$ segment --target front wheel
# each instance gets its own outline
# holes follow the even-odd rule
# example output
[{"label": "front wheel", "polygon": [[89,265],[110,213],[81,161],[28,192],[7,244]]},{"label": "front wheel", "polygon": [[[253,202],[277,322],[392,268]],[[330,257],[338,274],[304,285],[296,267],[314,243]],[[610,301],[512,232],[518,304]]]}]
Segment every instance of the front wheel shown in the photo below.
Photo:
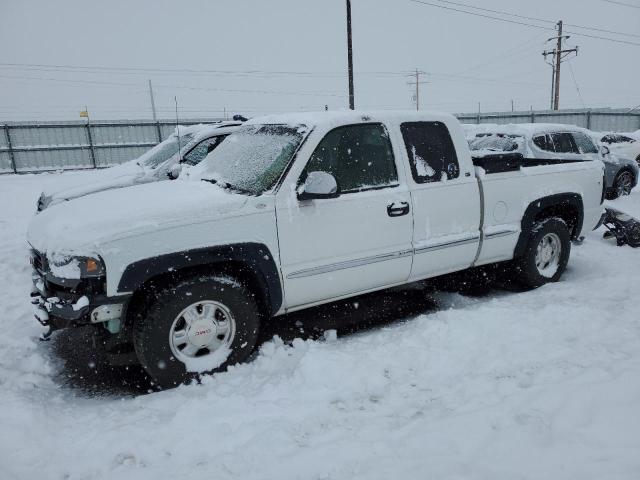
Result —
[{"label": "front wheel", "polygon": [[536,288],[546,283],[558,281],[565,270],[569,259],[571,246],[569,228],[563,219],[552,217],[536,223],[533,228],[523,256],[515,261],[515,268],[516,280],[522,285],[529,288]]},{"label": "front wheel", "polygon": [[197,275],[160,290],[134,320],[133,336],[136,353],[140,362],[159,387],[168,388],[181,384],[202,374],[223,371],[229,366],[246,360],[256,346],[260,321],[259,309],[253,294],[249,289],[233,278],[211,275]]}]

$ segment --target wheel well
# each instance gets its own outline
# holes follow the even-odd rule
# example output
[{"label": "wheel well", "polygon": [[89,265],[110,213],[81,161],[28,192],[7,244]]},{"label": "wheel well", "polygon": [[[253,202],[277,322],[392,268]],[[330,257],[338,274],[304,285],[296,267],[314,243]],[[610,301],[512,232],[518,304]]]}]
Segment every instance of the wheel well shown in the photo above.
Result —
[{"label": "wheel well", "polygon": [[575,231],[578,224],[579,212],[575,205],[564,203],[562,204],[558,204],[547,207],[538,212],[534,218],[534,222],[538,222],[545,219],[553,217],[558,217],[565,221],[569,228],[571,238],[573,238],[579,233]]},{"label": "wheel well", "polygon": [[569,227],[571,239],[577,239],[582,229],[584,214],[584,209],[582,199],[580,195],[575,193],[563,193],[541,198],[529,204],[524,213],[522,219],[520,236],[514,250],[514,258],[520,257],[524,253],[534,225],[541,220],[552,217],[558,217],[564,220]]},{"label": "wheel well", "polygon": [[183,268],[179,270],[161,273],[145,280],[136,290],[130,300],[125,320],[125,326],[129,327],[136,315],[144,311],[145,305],[150,302],[155,292],[167,288],[183,279],[201,274],[209,275],[214,274],[229,275],[244,284],[256,298],[261,313],[266,316],[270,315],[271,307],[266,284],[260,277],[259,273],[251,270],[247,265],[237,261],[223,261],[210,264],[204,264]]}]

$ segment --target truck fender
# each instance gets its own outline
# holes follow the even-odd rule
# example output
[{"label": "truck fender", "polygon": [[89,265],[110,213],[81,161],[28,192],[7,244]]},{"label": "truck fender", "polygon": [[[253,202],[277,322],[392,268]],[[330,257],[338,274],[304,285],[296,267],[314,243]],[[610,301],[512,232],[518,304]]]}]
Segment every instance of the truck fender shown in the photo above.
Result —
[{"label": "truck fender", "polygon": [[231,262],[238,264],[251,273],[260,291],[255,293],[259,293],[266,302],[271,315],[275,314],[280,308],[282,304],[282,289],[278,269],[272,254],[265,245],[257,243],[241,243],[194,249],[162,255],[137,261],[127,266],[120,279],[118,286],[118,293],[134,292],[150,280],[156,277],[174,272],[179,275],[181,270],[196,267],[213,267]]},{"label": "truck fender", "polygon": [[514,251],[514,259],[523,255],[536,220],[542,215],[549,213],[549,216],[556,216],[564,219],[569,224],[573,226],[571,233],[571,239],[576,240],[582,229],[584,217],[584,208],[582,198],[578,193],[564,193],[560,194],[556,194],[540,198],[532,202],[527,206],[522,219],[520,235]]}]

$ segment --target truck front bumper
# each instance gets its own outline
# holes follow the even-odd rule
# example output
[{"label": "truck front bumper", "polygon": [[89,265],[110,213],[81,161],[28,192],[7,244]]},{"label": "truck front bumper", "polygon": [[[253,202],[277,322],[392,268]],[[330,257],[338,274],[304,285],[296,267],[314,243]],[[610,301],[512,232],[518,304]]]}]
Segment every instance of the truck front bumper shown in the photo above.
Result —
[{"label": "truck front bumper", "polygon": [[117,333],[130,296],[109,297],[100,293],[93,293],[96,289],[80,280],[73,282],[70,286],[68,280],[55,278],[48,273],[33,269],[33,286],[31,294],[31,302],[34,308],[34,316],[42,325],[54,330],[77,326],[108,322],[104,325],[113,333]]}]

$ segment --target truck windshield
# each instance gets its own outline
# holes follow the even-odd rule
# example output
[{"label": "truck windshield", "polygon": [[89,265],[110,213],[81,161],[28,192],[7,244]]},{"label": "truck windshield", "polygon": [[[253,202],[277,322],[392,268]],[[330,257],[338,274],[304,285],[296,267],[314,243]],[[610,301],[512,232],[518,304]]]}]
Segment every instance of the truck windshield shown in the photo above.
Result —
[{"label": "truck windshield", "polygon": [[191,178],[212,181],[235,190],[255,195],[260,195],[273,187],[284,171],[301,142],[306,131],[306,127],[302,126],[276,125],[249,125],[239,130],[230,136],[212,152],[208,155],[206,159],[191,172]]},{"label": "truck windshield", "polygon": [[193,140],[194,135],[190,133],[182,135],[179,138],[174,134],[159,144],[149,150],[137,159],[137,163],[141,166],[146,168],[153,169],[157,168],[158,166],[178,153],[179,150]]},{"label": "truck windshield", "polygon": [[499,134],[490,134],[488,135],[482,135],[477,137],[470,141],[469,145],[471,150],[488,150],[502,152],[509,152],[518,150],[520,142],[521,143],[523,137],[518,137]]}]

